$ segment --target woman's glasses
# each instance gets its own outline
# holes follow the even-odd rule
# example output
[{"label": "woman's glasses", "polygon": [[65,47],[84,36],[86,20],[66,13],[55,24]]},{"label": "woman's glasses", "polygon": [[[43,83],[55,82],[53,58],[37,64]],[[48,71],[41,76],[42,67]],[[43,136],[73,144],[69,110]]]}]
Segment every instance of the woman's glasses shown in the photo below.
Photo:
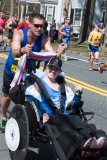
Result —
[{"label": "woman's glasses", "polygon": [[43,28],[45,26],[41,24],[34,24],[34,27],[39,28]]}]

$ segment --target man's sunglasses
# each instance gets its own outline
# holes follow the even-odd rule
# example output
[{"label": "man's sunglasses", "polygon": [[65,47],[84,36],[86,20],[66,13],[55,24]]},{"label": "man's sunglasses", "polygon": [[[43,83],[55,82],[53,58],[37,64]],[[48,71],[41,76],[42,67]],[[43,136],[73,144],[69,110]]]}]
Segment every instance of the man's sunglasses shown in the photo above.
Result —
[{"label": "man's sunglasses", "polygon": [[34,24],[34,27],[39,28],[43,28],[45,26],[41,24]]}]

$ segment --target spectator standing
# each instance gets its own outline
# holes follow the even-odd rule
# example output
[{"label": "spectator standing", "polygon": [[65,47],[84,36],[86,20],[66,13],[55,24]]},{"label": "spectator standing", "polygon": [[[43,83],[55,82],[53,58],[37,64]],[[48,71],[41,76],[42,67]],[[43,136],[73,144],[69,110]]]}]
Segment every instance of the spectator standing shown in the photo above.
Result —
[{"label": "spectator standing", "polygon": [[105,30],[103,22],[101,21],[100,23],[99,30],[102,34],[101,47],[102,47],[104,43],[104,39],[106,35],[106,30]]},{"label": "spectator standing", "polygon": [[48,32],[47,27],[48,27],[48,23],[49,22],[45,21],[43,32],[46,36],[48,36]]},{"label": "spectator standing", "polygon": [[56,24],[54,19],[53,19],[50,24],[50,34],[51,42],[54,42],[54,38],[56,29]]},{"label": "spectator standing", "polygon": [[[67,17],[65,21],[65,24],[62,25],[59,30],[59,33],[62,34],[62,40],[63,42],[66,46],[66,50],[67,50],[70,44],[70,38],[73,34],[74,33],[73,28],[73,27],[70,23],[70,17]],[[66,53],[65,51],[64,58],[64,59],[62,60],[67,61],[67,58]]]}]

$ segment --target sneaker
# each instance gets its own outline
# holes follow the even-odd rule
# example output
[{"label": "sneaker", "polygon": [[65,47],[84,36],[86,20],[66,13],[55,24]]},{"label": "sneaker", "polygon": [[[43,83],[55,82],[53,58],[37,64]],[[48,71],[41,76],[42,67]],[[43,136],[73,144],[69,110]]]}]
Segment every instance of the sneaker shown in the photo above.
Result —
[{"label": "sneaker", "polygon": [[5,131],[5,127],[6,127],[7,120],[3,119],[0,118],[0,131],[3,132]]},{"label": "sneaker", "polygon": [[63,58],[62,61],[67,61],[68,59],[67,58]]},{"label": "sneaker", "polygon": [[93,71],[93,68],[91,67],[89,67],[89,71]]},{"label": "sneaker", "polygon": [[105,137],[100,137],[97,141],[97,148],[102,148],[106,146],[107,145],[107,141]]},{"label": "sneaker", "polygon": [[103,73],[103,69],[100,65],[99,63],[98,70],[100,73]]},{"label": "sneaker", "polygon": [[[89,138],[86,142],[85,141],[84,148],[90,148],[91,145],[93,140],[93,137]],[[82,151],[81,156],[87,156],[91,153],[89,151]]]}]

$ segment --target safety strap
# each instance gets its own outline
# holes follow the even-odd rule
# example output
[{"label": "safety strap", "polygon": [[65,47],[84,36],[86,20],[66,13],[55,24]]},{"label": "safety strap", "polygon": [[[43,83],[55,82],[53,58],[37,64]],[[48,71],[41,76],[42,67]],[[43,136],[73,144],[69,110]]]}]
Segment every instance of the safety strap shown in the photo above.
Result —
[{"label": "safety strap", "polygon": [[25,85],[26,87],[31,84],[32,81],[32,83],[36,82],[40,90],[44,96],[47,102],[51,108],[54,114],[61,114],[64,108],[65,100],[66,93],[65,92],[65,86],[63,82],[62,84],[62,80],[60,84],[59,82],[60,88],[61,98],[60,109],[57,108],[51,99],[51,98],[43,83],[41,82],[40,78],[39,78],[35,75],[32,73],[31,72],[30,77],[29,75],[26,79]]}]

